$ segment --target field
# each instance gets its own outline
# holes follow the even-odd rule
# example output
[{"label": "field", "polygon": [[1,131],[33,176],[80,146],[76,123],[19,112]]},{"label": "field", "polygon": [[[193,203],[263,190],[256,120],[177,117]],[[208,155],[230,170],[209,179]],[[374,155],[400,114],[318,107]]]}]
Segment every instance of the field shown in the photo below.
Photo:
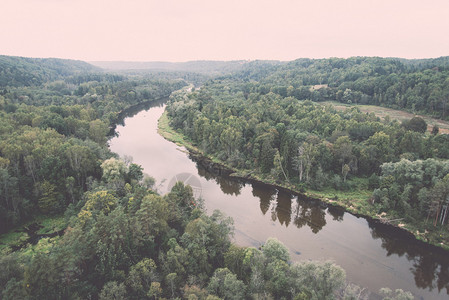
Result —
[{"label": "field", "polygon": [[[363,112],[374,113],[377,117],[384,118],[389,115],[392,120],[396,119],[400,121],[410,119],[415,116],[414,114],[403,111],[382,107],[370,105],[352,105],[331,101],[327,101],[325,102],[321,102],[323,105],[330,104],[334,106],[338,110],[344,110],[348,108],[356,106]],[[449,122],[421,115],[416,115],[424,119],[428,125],[428,130],[430,133],[434,125],[436,125],[440,128],[439,133],[449,134]]]}]

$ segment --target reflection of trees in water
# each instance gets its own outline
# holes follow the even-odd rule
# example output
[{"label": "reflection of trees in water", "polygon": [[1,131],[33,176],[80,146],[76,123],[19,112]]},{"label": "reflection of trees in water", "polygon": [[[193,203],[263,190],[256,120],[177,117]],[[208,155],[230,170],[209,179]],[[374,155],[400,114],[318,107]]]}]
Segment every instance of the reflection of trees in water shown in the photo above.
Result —
[{"label": "reflection of trees in water", "polygon": [[[252,183],[252,192],[253,196],[259,198],[261,212],[265,215],[270,209],[272,221],[278,221],[282,225],[289,226],[292,221],[299,229],[305,225],[309,226],[313,233],[317,233],[326,225],[325,210],[319,206],[319,203],[310,199],[300,199],[290,193],[284,191],[280,191],[264,184]],[[208,180],[214,180],[220,187],[223,193],[230,195],[239,195],[245,184],[243,181],[237,179],[215,174],[207,170],[197,162],[198,174]],[[344,211],[340,212],[334,209],[331,213],[335,220],[343,220]],[[292,200],[296,197],[296,205],[292,210]],[[195,159],[191,157],[194,161]]]},{"label": "reflection of trees in water", "polygon": [[219,185],[222,192],[229,195],[236,195],[234,196],[240,195],[241,189],[245,184],[242,182],[236,179],[232,178],[227,178],[227,177],[214,174],[208,171],[203,167],[197,163],[197,167],[199,175],[209,181],[209,180],[213,180]]},{"label": "reflection of trees in water", "polygon": [[277,191],[271,187],[267,186],[268,185],[253,183],[255,184],[252,184],[253,189],[252,190],[252,194],[254,197],[258,197],[260,200],[260,208],[263,214],[264,216],[270,207],[271,203],[271,202],[274,198],[275,194],[276,196]]},{"label": "reflection of trees in water", "polygon": [[296,225],[299,229],[305,225],[309,226],[313,233],[318,233],[326,224],[325,213],[324,209],[321,208],[317,202],[308,200],[304,200],[298,197],[294,215],[293,217],[295,226]]},{"label": "reflection of trees in water", "polygon": [[343,217],[345,212],[344,209],[338,207],[330,206],[329,205],[328,210],[329,214],[334,218],[332,219],[339,222],[343,221]]},{"label": "reflection of trees in water", "polygon": [[273,221],[274,221],[278,220],[281,225],[285,225],[287,228],[291,221],[291,205],[292,201],[291,201],[293,196],[289,193],[278,191],[277,194],[276,201],[272,201],[271,206],[271,217]]},{"label": "reflection of trees in water", "polygon": [[124,125],[124,121],[126,118],[130,118],[135,116],[137,114],[144,110],[146,111],[154,107],[162,107],[168,99],[169,98],[162,98],[164,99],[154,100],[155,101],[150,100],[145,102],[140,103],[130,107],[118,114],[118,118],[115,123],[118,125]]},{"label": "reflection of trees in water", "polygon": [[[431,248],[415,243],[405,236],[403,232],[392,232],[392,227],[387,226],[368,220],[368,223],[371,229],[371,234],[374,239],[381,239],[383,248],[387,251],[387,256],[393,255],[403,256],[413,263],[411,271],[414,276],[416,286],[420,288],[432,290],[437,288],[440,293],[444,293],[444,288],[449,295],[449,255],[443,251],[435,251]],[[319,202],[308,199],[296,198],[296,204],[292,209],[292,199],[295,197],[289,193],[277,190],[267,185],[253,183],[252,196],[259,198],[260,202],[260,209],[264,215],[270,210],[273,221],[279,220],[280,224],[287,226],[292,222],[296,227],[301,228],[307,225],[311,229],[313,233],[318,233],[326,224],[326,214],[324,209],[320,207]],[[239,195],[242,187],[245,185],[242,181],[214,174],[197,165],[199,175],[207,180],[214,180],[220,185],[220,189],[226,194],[235,195]],[[345,213],[342,209],[329,206],[328,211],[334,221],[342,221]]]},{"label": "reflection of trees in water", "polygon": [[285,225],[287,228],[290,223],[292,210],[291,207],[293,195],[285,192],[279,191],[277,197],[277,204],[275,209],[277,217],[281,225]]},{"label": "reflection of trees in water", "polygon": [[389,226],[368,221],[371,230],[371,234],[374,239],[381,239],[381,245],[387,252],[387,256],[393,255],[404,256],[413,263],[411,271],[414,276],[416,286],[423,289],[434,290],[436,287],[440,293],[445,289],[447,294],[449,294],[449,256],[446,251],[440,250],[424,244],[417,242],[410,238],[404,237],[404,235]]},{"label": "reflection of trees in water", "polygon": [[[288,227],[292,221],[296,227],[300,228],[306,225],[309,226],[313,233],[317,233],[326,225],[325,212],[319,205],[317,202],[308,199],[304,200],[294,196],[290,193],[283,191],[279,191],[266,185],[260,184],[252,184],[253,189],[252,194],[260,199],[260,208],[264,216],[269,209],[271,212],[271,219],[274,221],[278,220],[280,224]],[[341,213],[336,211],[334,214],[335,219],[338,215],[339,220],[343,218],[344,211]],[[296,197],[296,204],[292,209],[292,200]]]}]

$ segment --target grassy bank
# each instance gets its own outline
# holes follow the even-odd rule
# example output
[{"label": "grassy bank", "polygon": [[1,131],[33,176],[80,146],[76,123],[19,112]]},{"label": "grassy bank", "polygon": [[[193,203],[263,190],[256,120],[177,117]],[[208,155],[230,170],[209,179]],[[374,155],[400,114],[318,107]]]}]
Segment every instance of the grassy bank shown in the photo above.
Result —
[{"label": "grassy bank", "polygon": [[187,138],[182,134],[170,128],[168,115],[165,111],[158,123],[158,131],[164,138],[184,147],[190,151],[203,156],[207,159],[222,166],[226,169],[232,170],[232,177],[254,180],[292,191],[295,193],[300,193],[312,198],[318,199],[330,205],[342,207],[350,213],[380,220],[389,223],[393,226],[402,228],[413,234],[417,239],[436,246],[449,250],[449,233],[432,226],[431,222],[427,223],[419,222],[421,223],[408,224],[403,222],[400,216],[396,215],[395,212],[378,214],[375,206],[371,204],[372,190],[369,189],[367,179],[361,178],[352,178],[351,185],[357,187],[347,191],[343,191],[330,188],[325,188],[321,190],[316,190],[308,189],[304,191],[298,186],[293,184],[276,181],[273,178],[259,174],[255,174],[254,170],[239,170],[232,167],[214,157],[204,154]]},{"label": "grassy bank", "polygon": [[42,215],[38,216],[34,219],[23,224],[15,228],[4,234],[0,235],[0,252],[9,252],[12,250],[21,248],[25,246],[29,243],[30,235],[30,231],[32,231],[34,235],[51,235],[63,230],[67,227],[67,223],[65,218],[63,214],[59,215],[51,216],[46,216]]},{"label": "grassy bank", "polygon": [[[374,113],[374,115],[384,120],[388,115],[391,120],[397,120],[401,122],[405,120],[409,120],[415,116],[415,114],[401,110],[372,105],[354,104],[346,104],[334,101],[325,101],[323,102],[318,102],[319,104],[326,105],[330,104],[330,105],[334,106],[336,110],[340,111],[344,111],[353,107],[357,107],[361,112],[368,113]],[[432,132],[433,126],[437,125],[439,128],[439,132],[445,134],[449,134],[449,122],[439,119],[433,118],[429,116],[423,115],[417,115],[425,120],[428,126],[427,129],[429,133]]]}]

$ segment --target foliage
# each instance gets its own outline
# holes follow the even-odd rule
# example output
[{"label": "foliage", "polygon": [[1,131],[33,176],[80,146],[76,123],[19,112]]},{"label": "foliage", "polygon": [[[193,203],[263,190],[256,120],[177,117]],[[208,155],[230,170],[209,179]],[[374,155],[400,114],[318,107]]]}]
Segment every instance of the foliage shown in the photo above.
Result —
[{"label": "foliage", "polygon": [[[66,211],[68,225],[62,237],[41,239],[37,244],[0,257],[0,287],[2,299],[159,299],[163,298],[220,299],[264,298],[273,299],[321,299],[342,298],[361,290],[356,287],[347,288],[344,270],[330,262],[304,262],[296,264],[290,262],[288,249],[275,239],[268,239],[261,249],[232,247],[233,221],[217,211],[207,215],[189,186],[177,183],[167,195],[161,196],[149,189],[155,183],[144,179],[141,167],[118,159],[106,149],[107,130],[119,121],[119,112],[130,106],[164,96],[186,84],[182,81],[165,80],[152,77],[86,73],[92,67],[72,61],[28,59],[1,57],[0,103],[0,229],[8,230],[14,225],[36,217],[38,207],[42,213],[51,214]],[[430,137],[414,132],[405,138],[407,130],[395,122],[385,122],[354,109],[343,112],[297,100],[311,93],[307,84],[316,84],[316,74],[308,72],[327,62],[331,68],[341,65],[334,74],[336,79],[344,75],[349,77],[342,81],[346,86],[331,86],[313,91],[313,101],[332,96],[334,88],[336,97],[343,101],[369,100],[358,88],[348,85],[348,81],[364,78],[364,73],[387,75],[392,71],[400,72],[419,67],[393,60],[363,59],[337,60],[327,61],[300,60],[287,64],[253,62],[246,65],[236,78],[256,79],[262,82],[235,82],[226,76],[211,82],[192,94],[175,93],[168,111],[173,126],[184,133],[206,152],[228,161],[233,166],[255,170],[264,177],[324,188],[323,178],[342,177],[339,184],[344,187],[351,177],[372,175],[373,171],[380,171],[379,189],[386,190],[382,202],[409,210],[413,205],[403,200],[414,192],[412,187],[400,184],[410,179],[427,182],[419,192],[417,206],[440,211],[448,190],[448,178],[440,175],[445,169],[433,161],[424,163],[424,169],[410,167],[410,174],[396,182],[392,176],[397,166],[384,167],[384,163],[397,163],[396,158],[411,151],[410,142],[422,143],[421,151],[412,152],[418,158],[447,158],[448,141],[439,134]],[[290,78],[303,81],[301,85],[275,86],[279,73],[292,67],[299,69]],[[433,93],[435,108],[440,108],[440,94]],[[431,191],[436,197],[431,203],[423,201]],[[431,78],[439,88],[442,79]],[[355,74],[346,74],[346,63]],[[395,75],[387,82],[398,83]],[[369,94],[370,83],[362,89]]]},{"label": "foliage", "polygon": [[[346,59],[302,59],[268,68],[264,65],[250,64],[245,66],[246,70],[211,80],[194,92],[180,92],[172,95],[166,110],[171,126],[202,152],[233,168],[240,174],[285,187],[301,189],[308,188],[323,194],[343,195],[342,199],[353,193],[364,194],[368,187],[357,186],[359,181],[368,178],[372,196],[350,202],[338,201],[338,203],[361,213],[370,212],[371,216],[386,211],[411,224],[421,224],[433,217],[433,224],[447,228],[447,205],[441,183],[435,191],[434,185],[449,172],[445,167],[441,167],[449,157],[449,135],[438,133],[437,127],[432,134],[427,134],[427,123],[420,117],[416,116],[401,123],[390,118],[381,119],[372,114],[363,113],[355,106],[350,106],[345,110],[337,110],[330,105],[318,105],[314,103],[330,100],[348,103],[360,103],[386,106],[430,114],[447,119],[447,102],[449,98],[448,58],[421,61],[420,65],[408,60],[358,57]],[[398,171],[390,175],[387,170],[398,167]],[[375,200],[370,207],[366,203],[369,197]],[[406,172],[410,178],[402,178]]]},{"label": "foliage", "polygon": [[[88,187],[88,178],[98,180],[102,175],[101,162],[114,156],[109,151],[106,144],[111,127],[120,121],[120,112],[133,105],[160,98],[185,85],[181,80],[128,76],[100,73],[98,69],[84,62],[55,59],[40,59],[0,56],[0,156],[0,234],[19,224],[32,219],[41,213],[46,214],[62,213],[68,205],[78,203]],[[133,180],[140,181],[142,175],[137,167],[132,165],[123,177],[108,178],[109,184],[123,186]]]}]

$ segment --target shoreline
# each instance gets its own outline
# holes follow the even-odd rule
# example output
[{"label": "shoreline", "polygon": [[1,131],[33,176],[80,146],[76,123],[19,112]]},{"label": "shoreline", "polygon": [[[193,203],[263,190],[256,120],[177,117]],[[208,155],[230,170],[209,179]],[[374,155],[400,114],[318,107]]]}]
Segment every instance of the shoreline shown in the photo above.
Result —
[{"label": "shoreline", "polygon": [[165,111],[158,121],[158,133],[167,140],[181,146],[185,147],[194,160],[199,163],[208,170],[212,170],[220,175],[229,177],[248,182],[268,185],[268,186],[310,199],[312,201],[318,201],[326,208],[330,206],[343,210],[359,218],[363,218],[377,226],[391,229],[395,234],[399,234],[405,239],[413,239],[413,242],[420,244],[426,247],[430,247],[437,251],[444,251],[446,254],[449,250],[449,245],[442,245],[427,238],[421,238],[420,232],[416,233],[403,226],[392,224],[389,220],[385,220],[380,216],[374,213],[371,215],[365,214],[352,205],[348,206],[340,201],[332,199],[315,194],[311,191],[299,192],[294,186],[270,182],[251,174],[252,172],[244,170],[240,170],[229,166],[215,158],[204,154],[203,152],[188,141],[182,134],[177,132],[170,127],[168,117]]}]

